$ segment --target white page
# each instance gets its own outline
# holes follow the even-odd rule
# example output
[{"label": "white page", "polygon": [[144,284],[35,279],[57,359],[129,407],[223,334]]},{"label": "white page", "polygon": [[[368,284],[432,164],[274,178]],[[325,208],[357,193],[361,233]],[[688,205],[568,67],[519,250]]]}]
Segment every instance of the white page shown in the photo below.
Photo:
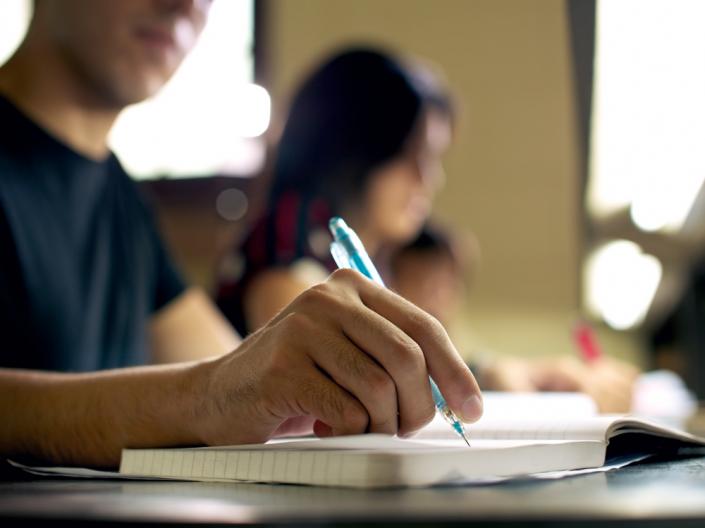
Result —
[{"label": "white page", "polygon": [[589,396],[583,393],[575,392],[519,392],[483,391],[483,419],[520,419],[528,417],[551,420],[560,417],[576,418],[581,417],[595,416],[599,413],[595,401]]},{"label": "white page", "polygon": [[[527,416],[506,418],[496,416],[485,416],[474,424],[470,424],[465,426],[471,442],[475,439],[538,440],[585,440],[606,441],[607,433],[613,423],[624,417],[607,415],[595,416],[569,417],[563,416],[551,418]],[[437,438],[457,438],[456,434],[448,424],[440,416],[436,416],[432,422],[413,437],[413,440]]]}]

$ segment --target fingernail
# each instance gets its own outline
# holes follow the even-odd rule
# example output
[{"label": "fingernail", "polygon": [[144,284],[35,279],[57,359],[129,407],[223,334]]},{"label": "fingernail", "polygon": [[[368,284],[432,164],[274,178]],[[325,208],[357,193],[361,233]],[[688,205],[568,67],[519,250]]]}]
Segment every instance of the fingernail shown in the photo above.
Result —
[{"label": "fingernail", "polygon": [[483,411],[483,403],[481,397],[477,395],[473,395],[464,402],[461,408],[461,416],[464,422],[474,422],[478,420],[482,415]]}]

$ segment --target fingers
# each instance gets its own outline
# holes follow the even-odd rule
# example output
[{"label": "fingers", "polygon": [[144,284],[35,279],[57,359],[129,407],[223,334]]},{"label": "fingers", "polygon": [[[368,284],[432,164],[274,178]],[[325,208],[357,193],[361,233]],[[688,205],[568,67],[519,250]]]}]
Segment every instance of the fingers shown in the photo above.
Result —
[{"label": "fingers", "polygon": [[407,435],[418,430],[429,422],[434,417],[435,407],[431,394],[425,358],[420,346],[400,329],[384,318],[363,305],[358,304],[341,314],[340,321],[343,332],[359,349],[367,351],[374,359],[368,361],[376,363],[394,388],[399,410],[398,425],[400,435]]},{"label": "fingers", "polygon": [[[342,270],[333,274],[327,282],[313,287],[303,293],[269,323],[268,328],[282,331],[275,341],[288,343],[280,360],[275,362],[274,374],[284,381],[274,392],[288,392],[287,401],[296,401],[292,407],[272,414],[285,418],[307,416],[315,418],[313,429],[319,435],[362,433],[366,431],[405,435],[420,428],[433,418],[435,411],[428,376],[432,374],[451,409],[466,421],[475,421],[481,414],[482,405],[478,386],[469,370],[456,351],[442,326],[436,320],[407,301],[350,270]],[[287,380],[284,374],[291,372],[296,369],[296,379]],[[298,355],[298,361],[289,361]]]},{"label": "fingers", "polygon": [[360,401],[369,415],[368,432],[374,433],[397,434],[398,428],[397,388],[393,379],[381,366],[342,334],[321,332],[317,340],[317,346],[313,348],[311,354],[316,364],[338,384]]},{"label": "fingers", "polygon": [[363,434],[367,429],[369,420],[367,411],[358,400],[336,383],[319,371],[315,367],[308,370],[309,375],[305,381],[300,380],[295,394],[296,402],[299,412],[303,415],[315,417],[314,432],[320,436]]},{"label": "fingers", "polygon": [[536,375],[536,385],[539,390],[564,391],[580,391],[592,396],[601,412],[625,412],[629,410],[631,403],[633,384],[635,370],[620,362],[616,362],[607,358],[591,362],[586,364],[573,357],[563,357],[537,362]]},{"label": "fingers", "polygon": [[[392,332],[385,341],[395,347],[392,356],[384,355],[382,343],[362,347],[371,354],[392,374],[402,372],[407,367],[404,361],[422,357],[425,362],[428,372],[437,383],[451,409],[465,421],[470,422],[478,420],[482,413],[482,403],[480,389],[473,375],[456,350],[443,327],[436,319],[401,297],[379,286],[356,273],[334,274],[334,280],[348,281],[353,283],[363,304],[381,317],[377,319],[370,317],[364,320],[365,324],[349,327],[349,337],[358,344],[368,342],[374,338],[370,329],[384,327],[389,332],[393,326],[402,332]],[[415,345],[403,338],[402,333],[409,337]],[[400,401],[400,410],[403,416],[405,411]],[[415,353],[416,347],[421,350],[421,354]],[[418,368],[412,376],[419,376]],[[373,321],[377,323],[370,326],[366,324]],[[390,325],[385,325],[382,320],[386,320]]]},{"label": "fingers", "polygon": [[406,434],[418,430],[432,419],[434,410],[423,353],[418,345],[400,329],[362,304],[356,291],[357,283],[368,281],[357,273],[348,270],[334,274],[336,280],[312,287],[297,299],[298,309],[311,315],[318,325],[302,332],[309,335],[307,346],[310,357],[335,381],[360,400],[369,413],[370,431]]},{"label": "fingers", "polygon": [[590,366],[592,373],[590,380],[599,407],[602,412],[627,412],[631,408],[636,369],[618,361],[605,358]]}]

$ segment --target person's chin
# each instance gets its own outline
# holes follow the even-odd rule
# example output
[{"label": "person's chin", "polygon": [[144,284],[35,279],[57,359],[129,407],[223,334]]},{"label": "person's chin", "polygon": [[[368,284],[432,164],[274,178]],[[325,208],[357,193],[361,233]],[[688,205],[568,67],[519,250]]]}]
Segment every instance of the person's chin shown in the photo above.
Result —
[{"label": "person's chin", "polygon": [[146,99],[155,95],[164,85],[169,80],[162,75],[151,72],[145,72],[140,75],[137,75],[128,80],[124,78],[120,85],[119,92],[119,98],[122,105],[125,106],[138,103]]},{"label": "person's chin", "polygon": [[429,218],[430,210],[426,209],[422,212],[418,212],[410,217],[408,223],[414,235],[418,233]]},{"label": "person's chin", "polygon": [[165,75],[160,73],[158,74],[150,74],[144,77],[144,81],[142,85],[142,92],[143,98],[151,97],[161,90],[163,86],[167,83],[170,78],[170,75]]},{"label": "person's chin", "polygon": [[398,240],[402,243],[406,243],[410,241],[416,237],[421,229],[423,225],[424,220],[415,218],[407,221],[400,225],[398,229]]},{"label": "person's chin", "polygon": [[431,208],[424,203],[417,203],[408,208],[404,217],[404,223],[407,229],[413,233],[413,237],[420,230],[429,217]]}]

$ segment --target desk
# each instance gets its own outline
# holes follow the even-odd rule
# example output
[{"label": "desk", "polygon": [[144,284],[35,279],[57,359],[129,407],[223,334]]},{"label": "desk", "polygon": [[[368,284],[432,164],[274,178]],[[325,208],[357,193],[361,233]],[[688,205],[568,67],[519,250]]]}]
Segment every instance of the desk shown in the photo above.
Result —
[{"label": "desk", "polygon": [[705,526],[705,456],[672,461],[660,461],[628,467],[609,473],[592,474],[554,481],[510,482],[486,486],[369,491],[277,485],[135,481],[91,481],[47,479],[0,483],[0,524],[8,526],[8,520],[23,525],[51,519],[53,525],[78,526],[96,521],[106,521],[118,524],[129,522],[131,526],[164,523],[187,525],[223,525],[227,524],[308,526],[312,525],[345,526],[374,522],[378,525],[417,526],[455,525],[490,526],[591,526],[605,528],[616,526]]}]

